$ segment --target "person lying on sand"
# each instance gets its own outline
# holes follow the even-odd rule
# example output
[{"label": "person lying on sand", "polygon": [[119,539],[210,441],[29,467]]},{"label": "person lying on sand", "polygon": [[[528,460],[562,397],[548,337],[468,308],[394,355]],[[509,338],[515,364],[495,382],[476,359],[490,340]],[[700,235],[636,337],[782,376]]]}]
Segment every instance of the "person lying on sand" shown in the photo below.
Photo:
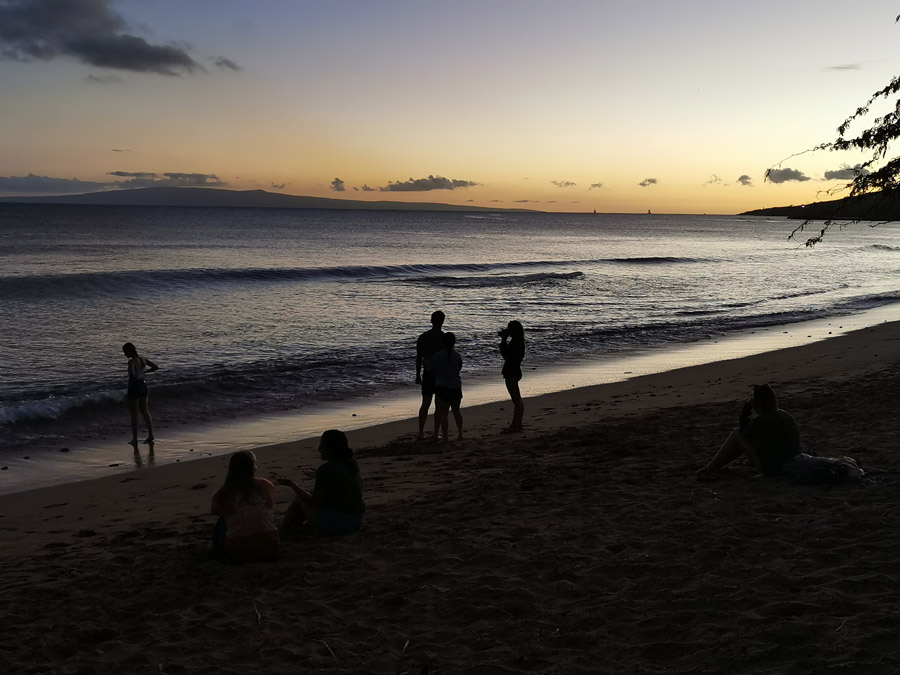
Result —
[{"label": "person lying on sand", "polygon": [[211,512],[220,517],[214,529],[213,542],[217,554],[223,561],[235,563],[258,561],[273,561],[278,557],[280,538],[274,515],[275,487],[270,481],[255,476],[256,468],[256,457],[251,451],[238,451],[231,456],[224,486],[217,491],[212,499]]},{"label": "person lying on sand", "polygon": [[324,463],[308,475],[315,478],[314,490],[310,493],[300,488],[293,480],[282,477],[273,478],[277,484],[289,487],[295,492],[295,499],[286,512],[281,530],[287,532],[304,523],[311,525],[319,535],[336,535],[359,531],[362,527],[366,507],[362,497],[362,486],[359,469],[345,434],[338,430],[328,430],[323,433],[320,440],[319,451]]},{"label": "person lying on sand", "polygon": [[[754,385],[752,397],[744,404],[739,421],[739,427],[734,429],[708,464],[697,472],[698,478],[708,478],[745,453],[751,462],[765,477],[782,474],[784,463],[801,453],[799,426],[791,415],[778,407],[775,392],[768,384],[759,386]],[[754,410],[758,416],[751,417]]]}]

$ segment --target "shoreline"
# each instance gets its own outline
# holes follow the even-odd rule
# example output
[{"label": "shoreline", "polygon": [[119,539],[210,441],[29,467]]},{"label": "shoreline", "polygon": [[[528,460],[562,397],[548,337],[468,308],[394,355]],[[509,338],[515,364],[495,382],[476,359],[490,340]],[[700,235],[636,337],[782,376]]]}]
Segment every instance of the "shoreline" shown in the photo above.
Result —
[{"label": "shoreline", "polygon": [[[66,452],[45,451],[40,455],[4,458],[0,478],[0,496],[37,489],[150,470],[173,464],[182,464],[228,454],[236,450],[257,449],[317,438],[323,429],[340,428],[351,434],[351,438],[364,437],[369,429],[391,425],[394,434],[411,438],[415,433],[415,416],[419,403],[418,386],[407,391],[393,392],[375,400],[359,399],[321,406],[312,410],[242,419],[229,424],[194,425],[183,429],[163,428],[152,456],[143,444],[136,453],[122,442],[101,441],[93,444],[70,443]],[[592,397],[591,389],[615,383],[627,383],[648,375],[664,375],[671,371],[822,342],[888,321],[900,321],[900,303],[878,307],[855,314],[747,330],[728,335],[708,335],[696,341],[636,352],[601,354],[596,358],[537,369],[527,368],[523,388],[526,402],[549,395],[584,390],[583,396]],[[477,419],[496,413],[509,399],[500,379],[483,377],[464,381],[463,415]],[[490,405],[490,414],[480,409]],[[430,430],[431,414],[425,431]],[[383,443],[391,440],[379,435]]]},{"label": "shoreline", "polygon": [[[410,440],[406,419],[349,432],[363,475],[367,514],[362,532],[338,538],[286,537],[277,563],[226,566],[209,559],[210,497],[225,479],[227,455],[0,496],[0,620],[18,627],[0,642],[9,670],[24,673],[193,672],[240,673],[475,672],[694,672],[698,673],[865,672],[879,675],[898,672],[896,559],[900,552],[895,392],[900,390],[900,322],[889,322],[810,344],[528,398],[525,433],[500,434],[509,406],[497,402],[467,410],[468,439],[438,444]],[[773,383],[782,405],[798,419],[803,439],[823,455],[850,454],[870,473],[864,484],[796,487],[781,479],[755,479],[751,468],[736,463],[714,483],[698,482],[694,475],[734,426],[750,384]],[[260,475],[299,475],[318,464],[315,438],[256,448]],[[275,513],[281,518],[293,495],[279,488]]]}]

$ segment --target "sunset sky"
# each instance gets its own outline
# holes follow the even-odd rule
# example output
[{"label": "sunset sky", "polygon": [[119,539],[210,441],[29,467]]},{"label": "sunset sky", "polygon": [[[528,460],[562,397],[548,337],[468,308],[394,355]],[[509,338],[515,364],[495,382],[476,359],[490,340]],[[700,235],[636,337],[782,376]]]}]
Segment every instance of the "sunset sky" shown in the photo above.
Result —
[{"label": "sunset sky", "polygon": [[[673,1],[385,0],[286,2],[279,0],[0,0],[0,195],[76,193],[148,185],[204,185],[349,199],[423,201],[561,211],[723,213],[822,199],[863,156],[822,152],[791,156],[835,137],[836,126],[900,71],[897,53],[900,5],[894,0]],[[776,167],[775,183],[762,180],[768,167]]]}]

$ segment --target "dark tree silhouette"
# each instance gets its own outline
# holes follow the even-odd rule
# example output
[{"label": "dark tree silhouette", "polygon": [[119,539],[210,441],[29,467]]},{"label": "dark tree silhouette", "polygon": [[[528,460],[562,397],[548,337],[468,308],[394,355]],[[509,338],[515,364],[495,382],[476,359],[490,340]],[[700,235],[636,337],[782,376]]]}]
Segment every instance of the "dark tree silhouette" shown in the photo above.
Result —
[{"label": "dark tree silhouette", "polygon": [[[893,110],[871,121],[870,127],[849,136],[850,127],[867,116],[874,104],[882,100],[888,100],[900,93],[900,76],[895,76],[886,86],[876,92],[837,128],[838,135],[835,140],[815,147],[812,151],[823,150],[837,151],[856,150],[871,152],[871,157],[853,168],[855,178],[839,190],[849,191],[846,197],[839,202],[835,212],[844,211],[855,202],[859,203],[866,196],[866,208],[871,209],[882,223],[898,219],[893,216],[887,218],[881,217],[887,202],[892,210],[900,195],[900,155],[884,161],[887,156],[892,142],[900,138],[900,97],[895,101]],[[825,233],[837,220],[836,214],[825,221],[823,226],[816,236],[808,238],[804,245],[811,247],[822,241]],[[789,239],[802,232],[811,221],[807,220],[791,232]],[[841,221],[858,222],[867,218],[855,216]],[[900,14],[895,19],[895,23],[900,22]],[[766,171],[767,179],[772,169]],[[872,228],[880,223],[873,223]]]}]

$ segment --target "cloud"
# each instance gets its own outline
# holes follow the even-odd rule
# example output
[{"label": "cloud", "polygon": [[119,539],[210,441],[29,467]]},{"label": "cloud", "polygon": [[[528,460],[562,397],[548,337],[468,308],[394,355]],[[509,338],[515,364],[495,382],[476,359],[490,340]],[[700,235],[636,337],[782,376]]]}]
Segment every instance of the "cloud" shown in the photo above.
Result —
[{"label": "cloud", "polygon": [[376,188],[371,187],[366,184],[364,184],[360,189],[365,192],[369,192],[376,191]]},{"label": "cloud", "polygon": [[825,180],[852,180],[858,175],[868,175],[870,172],[859,165],[852,167],[846,164],[837,170],[829,170],[824,173]]},{"label": "cloud", "polygon": [[716,174],[712,174],[709,180],[704,183],[703,182],[703,186],[710,185],[723,185],[724,183],[722,179],[718,176]]},{"label": "cloud", "polygon": [[590,184],[589,191],[596,188],[596,189],[600,189],[604,186],[602,182],[601,182]]},{"label": "cloud", "polygon": [[288,183],[280,183],[280,184],[272,182],[271,185],[272,188],[278,190],[282,190],[286,187]]},{"label": "cloud", "polygon": [[109,183],[103,187],[110,188],[170,187],[221,187],[229,184],[220,180],[217,175],[211,174],[170,172],[160,174],[149,172],[112,171],[107,175],[128,178],[128,180]]},{"label": "cloud", "polygon": [[335,178],[330,185],[330,189],[333,191],[342,192],[346,190],[345,186],[345,182],[339,178]]},{"label": "cloud", "polygon": [[26,176],[14,176],[0,177],[0,192],[4,192],[20,194],[44,194],[91,192],[102,190],[108,187],[107,183],[84,181],[75,178],[67,179],[30,174]]},{"label": "cloud", "polygon": [[204,69],[181,47],[172,45],[150,44],[145,39],[125,32],[128,28],[126,21],[109,6],[109,0],[0,0],[0,56],[17,61],[50,60],[60,57],[70,57],[93,66],[110,69],[161,74],[173,76]]},{"label": "cloud", "polygon": [[753,186],[751,177],[745,174],[740,176],[736,181],[743,186],[751,187]]},{"label": "cloud", "polygon": [[537,201],[536,200],[524,199],[518,199],[520,200],[515,200],[514,204],[515,203],[537,203]]},{"label": "cloud", "polygon": [[131,150],[129,149],[112,148],[111,150],[112,152],[123,153],[131,152]]},{"label": "cloud", "polygon": [[851,63],[853,64],[845,64],[833,66],[826,67],[826,70],[859,70],[863,67],[859,64]]},{"label": "cloud", "polygon": [[231,60],[225,57],[220,56],[213,59],[214,64],[219,68],[224,69],[235,71],[240,71],[243,69]]},{"label": "cloud", "polygon": [[480,185],[472,181],[456,179],[450,179],[439,176],[430,175],[426,178],[415,179],[411,178],[403,182],[389,182],[388,186],[377,188],[381,191],[400,191],[415,192],[437,190],[450,190],[475,186]]},{"label": "cloud", "polygon": [[89,74],[84,78],[88,83],[101,84],[120,84],[125,83],[123,79],[117,75],[114,74],[110,75],[102,75]]},{"label": "cloud", "polygon": [[804,175],[801,171],[789,168],[783,169],[769,169],[766,173],[766,179],[773,183],[778,184],[790,181],[804,182],[810,180],[810,178]]},{"label": "cloud", "polygon": [[654,178],[646,178],[638,184],[639,186],[643,187],[647,187],[649,186],[658,184],[658,179]]},{"label": "cloud", "polygon": [[577,185],[575,182],[567,181],[568,180],[557,181],[553,180],[555,181],[551,181],[552,184],[560,188],[564,188],[573,187]]}]

